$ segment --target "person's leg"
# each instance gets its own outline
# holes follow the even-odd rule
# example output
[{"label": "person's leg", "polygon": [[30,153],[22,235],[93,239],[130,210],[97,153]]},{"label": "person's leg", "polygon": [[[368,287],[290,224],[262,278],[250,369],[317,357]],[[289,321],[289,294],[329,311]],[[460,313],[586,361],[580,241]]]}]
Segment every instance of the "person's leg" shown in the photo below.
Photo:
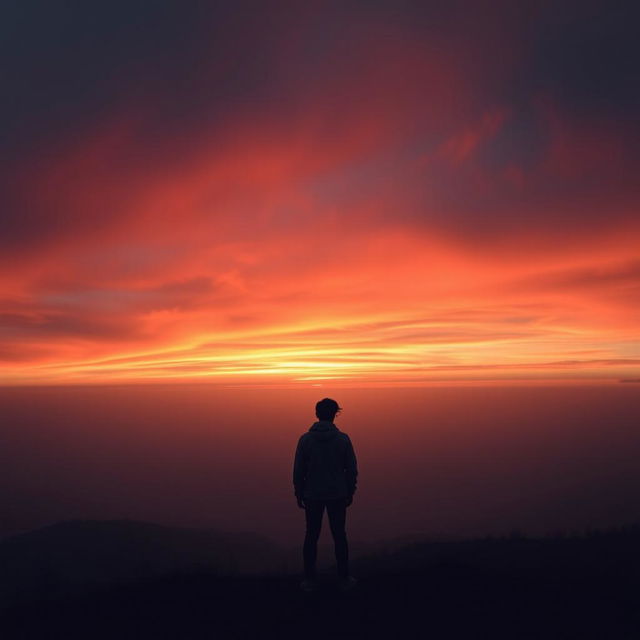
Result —
[{"label": "person's leg", "polygon": [[338,574],[341,578],[345,578],[349,575],[348,560],[348,545],[346,533],[346,499],[335,500],[327,501],[327,512],[334,541]]},{"label": "person's leg", "polygon": [[319,538],[325,505],[323,501],[313,500],[305,500],[305,508],[306,530],[303,549],[304,571],[306,579],[314,579],[316,575],[317,544]]}]

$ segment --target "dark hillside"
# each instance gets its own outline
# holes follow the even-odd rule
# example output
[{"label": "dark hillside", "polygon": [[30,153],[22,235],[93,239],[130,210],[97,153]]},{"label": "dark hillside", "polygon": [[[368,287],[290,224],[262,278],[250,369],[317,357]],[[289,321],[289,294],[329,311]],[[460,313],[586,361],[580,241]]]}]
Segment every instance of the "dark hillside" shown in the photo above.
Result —
[{"label": "dark hillside", "polygon": [[299,592],[297,575],[223,575],[210,568],[143,577],[69,594],[41,594],[5,609],[2,619],[4,638],[468,638],[551,639],[559,638],[637,639],[640,635],[640,532],[636,527],[615,531],[578,536],[532,539],[517,536],[473,541],[419,543],[355,560],[354,570],[361,579],[356,589],[345,595],[336,590],[331,575],[325,576],[320,589],[310,596]]}]

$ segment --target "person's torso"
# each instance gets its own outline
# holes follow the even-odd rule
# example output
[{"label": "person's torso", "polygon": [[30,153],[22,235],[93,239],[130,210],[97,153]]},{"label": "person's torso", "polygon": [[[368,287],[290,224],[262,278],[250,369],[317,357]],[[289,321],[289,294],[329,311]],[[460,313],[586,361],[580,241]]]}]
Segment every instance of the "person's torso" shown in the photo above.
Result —
[{"label": "person's torso", "polygon": [[327,499],[343,497],[347,496],[347,485],[345,473],[345,463],[349,441],[347,435],[335,429],[334,433],[308,431],[303,437],[302,449],[306,464],[306,475],[304,493],[307,498]]}]

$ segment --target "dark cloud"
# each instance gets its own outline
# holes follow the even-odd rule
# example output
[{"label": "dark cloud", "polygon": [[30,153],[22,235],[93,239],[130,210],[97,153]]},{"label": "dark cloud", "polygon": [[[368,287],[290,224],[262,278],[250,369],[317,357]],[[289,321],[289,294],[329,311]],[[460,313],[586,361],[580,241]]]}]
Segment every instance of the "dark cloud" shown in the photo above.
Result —
[{"label": "dark cloud", "polygon": [[185,280],[169,281],[158,286],[121,289],[115,288],[85,289],[78,287],[57,292],[53,291],[39,295],[37,302],[59,311],[90,309],[113,315],[119,314],[140,313],[169,309],[187,310],[197,308],[205,304],[220,301],[219,289],[210,277],[200,276]]},{"label": "dark cloud", "polygon": [[[636,3],[572,2],[331,2],[309,7],[293,2],[150,2],[117,0],[98,4],[73,0],[62,5],[48,2],[12,2],[5,8],[3,54],[12,61],[3,80],[6,98],[0,106],[0,122],[4,124],[3,186],[0,244],[6,254],[34,250],[81,237],[88,241],[129,220],[135,199],[153,183],[178,175],[203,140],[216,149],[241,136],[261,132],[286,144],[299,135],[295,124],[310,118],[315,128],[308,144],[339,143],[364,117],[371,117],[373,136],[385,128],[393,133],[359,163],[337,163],[330,171],[314,177],[313,194],[348,218],[355,202],[385,196],[401,203],[401,215],[469,237],[533,228],[596,227],[630,220],[640,197],[637,179],[638,42],[635,31],[640,11]],[[452,163],[436,155],[439,147],[474,127],[497,108],[507,114],[497,130],[481,139],[463,162]],[[416,169],[419,157],[433,156],[428,168]],[[585,150],[601,156],[584,163]],[[553,162],[570,165],[565,174]],[[557,159],[557,145],[564,146],[564,155]],[[64,165],[74,153],[78,162]]]},{"label": "dark cloud", "polygon": [[[173,1],[147,2],[132,0],[94,4],[73,0],[62,5],[45,2],[14,3],[4,17],[4,49],[13,61],[7,77],[10,99],[3,102],[1,115],[14,139],[22,146],[26,139],[36,141],[94,125],[97,120],[120,108],[152,99],[155,110],[148,124],[150,134],[162,125],[165,134],[191,114],[211,108],[219,98],[232,103],[236,94],[249,94],[252,86],[265,80],[258,70],[266,61],[261,45],[268,39],[269,12],[264,12],[262,24],[252,18],[252,13],[242,10],[242,3],[180,3]],[[247,47],[251,42],[257,49],[252,51]]]},{"label": "dark cloud", "polygon": [[[559,270],[552,272],[543,272],[535,276],[517,280],[514,284],[515,289],[523,289],[532,290],[539,288],[546,290],[585,290],[609,292],[618,290],[630,292],[640,287],[640,261],[613,264],[607,263],[600,265],[595,265],[584,268],[576,268]],[[632,302],[633,298],[629,298],[628,302]]]},{"label": "dark cloud", "polygon": [[96,339],[100,341],[118,341],[142,337],[139,325],[131,318],[107,316],[90,312],[85,314],[53,312],[41,312],[36,315],[3,314],[0,318],[0,335],[4,339],[14,340],[37,339],[55,340],[62,338],[68,338],[76,340],[91,339]]},{"label": "dark cloud", "polygon": [[[255,117],[267,107],[269,93],[273,91],[273,53],[278,37],[276,22],[286,29],[285,14],[240,3],[197,3],[122,1],[95,4],[73,0],[62,5],[45,2],[13,3],[4,10],[2,56],[12,62],[2,79],[6,98],[0,106],[0,121],[3,127],[3,198],[0,222],[0,242],[6,252],[16,247],[38,249],[46,244],[117,222],[126,212],[134,195],[148,184],[149,177],[168,176],[203,131],[225,137],[231,121],[244,109]],[[70,154],[90,163],[61,169]],[[108,143],[105,149],[94,149],[95,166],[91,166],[91,145],[96,141]]]},{"label": "dark cloud", "polygon": [[[155,311],[170,310],[184,312],[202,307],[206,304],[211,304],[217,289],[212,280],[206,277],[197,277],[182,281],[171,281],[159,286],[135,290],[81,289],[42,294],[29,302],[5,300],[0,302],[0,308],[7,309],[0,314],[0,337],[6,340],[19,342],[45,338],[49,340],[66,339],[89,339],[98,341],[145,340],[151,336],[139,319],[142,314]],[[14,350],[8,350],[6,359],[18,359],[18,356],[10,357]]]},{"label": "dark cloud", "polygon": [[640,5],[635,2],[588,2],[553,3],[531,27],[533,33],[531,50],[521,69],[529,92],[541,92],[551,95],[563,109],[578,117],[624,118],[637,125],[637,112],[640,107],[640,74],[637,62],[640,57],[640,40],[637,33],[637,26],[640,21]]}]

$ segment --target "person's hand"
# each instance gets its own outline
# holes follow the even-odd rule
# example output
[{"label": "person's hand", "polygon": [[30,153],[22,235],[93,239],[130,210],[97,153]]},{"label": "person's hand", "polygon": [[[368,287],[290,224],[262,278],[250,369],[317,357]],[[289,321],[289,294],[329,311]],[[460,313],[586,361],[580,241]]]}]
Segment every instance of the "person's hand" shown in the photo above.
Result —
[{"label": "person's hand", "polygon": [[346,505],[347,507],[351,505],[353,502],[353,496],[348,496],[346,499]]},{"label": "person's hand", "polygon": [[304,509],[306,508],[302,497],[300,496],[296,496],[297,504],[299,508]]}]

